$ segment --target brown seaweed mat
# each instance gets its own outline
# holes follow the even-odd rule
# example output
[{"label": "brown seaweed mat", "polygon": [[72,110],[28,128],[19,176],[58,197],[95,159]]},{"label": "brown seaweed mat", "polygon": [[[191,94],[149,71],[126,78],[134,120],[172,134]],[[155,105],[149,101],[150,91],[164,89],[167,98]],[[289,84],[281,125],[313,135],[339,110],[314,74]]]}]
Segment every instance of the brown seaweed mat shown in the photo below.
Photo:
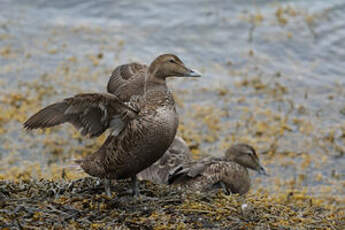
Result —
[{"label": "brown seaweed mat", "polygon": [[143,197],[134,198],[129,195],[129,181],[123,181],[112,184],[113,198],[105,196],[102,182],[90,177],[87,177],[73,181],[52,181],[44,179],[38,180],[23,180],[18,182],[0,181],[0,229],[40,229],[44,228],[55,229],[344,229],[345,221],[343,208],[337,208],[337,205],[327,205],[321,201],[294,191],[290,191],[285,194],[268,194],[264,192],[257,191],[244,197],[233,195],[227,196],[219,191],[205,194],[191,193],[167,186],[157,185],[147,182],[142,182],[140,186]]}]

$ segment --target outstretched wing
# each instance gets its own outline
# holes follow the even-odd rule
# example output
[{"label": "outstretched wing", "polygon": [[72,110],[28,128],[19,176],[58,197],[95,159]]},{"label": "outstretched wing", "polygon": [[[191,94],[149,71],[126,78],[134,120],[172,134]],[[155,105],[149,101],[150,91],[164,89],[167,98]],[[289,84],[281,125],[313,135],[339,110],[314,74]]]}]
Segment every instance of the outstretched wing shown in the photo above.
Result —
[{"label": "outstretched wing", "polygon": [[184,163],[191,161],[191,156],[190,151],[187,145],[184,140],[180,137],[176,136],[173,142],[168,149],[161,158],[148,168],[139,173],[137,176],[140,180],[147,180],[151,181],[155,183],[164,184],[168,184],[168,177],[171,170],[177,166]]},{"label": "outstretched wing", "polygon": [[73,97],[67,98],[60,102],[55,103],[44,108],[32,116],[24,123],[24,127],[28,129],[46,128],[58,125],[67,122],[72,124],[80,131],[82,135],[88,135],[91,137],[95,137],[99,136],[108,128],[114,128],[117,135],[124,127],[126,121],[122,118],[122,114],[129,113],[138,113],[139,106],[132,107],[121,102],[116,96],[109,94],[88,93],[86,94],[79,94]]},{"label": "outstretched wing", "polygon": [[113,71],[111,76],[108,82],[107,89],[108,92],[117,96],[123,101],[129,101],[132,95],[141,95],[144,87],[145,75],[146,75],[147,67],[148,66],[137,63],[130,63],[128,64],[120,65]]}]

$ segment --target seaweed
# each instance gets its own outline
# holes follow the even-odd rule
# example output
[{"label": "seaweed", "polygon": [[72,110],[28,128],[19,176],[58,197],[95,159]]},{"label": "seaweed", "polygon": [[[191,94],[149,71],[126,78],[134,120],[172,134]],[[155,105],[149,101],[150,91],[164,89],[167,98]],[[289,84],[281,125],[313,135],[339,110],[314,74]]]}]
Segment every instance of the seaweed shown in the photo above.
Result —
[{"label": "seaweed", "polygon": [[39,228],[62,229],[115,229],[205,229],[289,229],[293,228],[304,229],[343,229],[345,224],[344,209],[336,209],[318,202],[314,202],[314,198],[299,195],[297,191],[284,194],[283,199],[281,194],[277,196],[258,192],[242,197],[238,195],[224,195],[220,190],[207,193],[192,193],[173,186],[158,185],[145,181],[141,183],[141,196],[137,198],[131,196],[129,192],[130,184],[128,180],[112,182],[112,197],[107,197],[104,193],[103,183],[95,178],[87,177],[71,181],[62,180],[56,181],[44,179],[36,180],[37,179],[23,180],[18,182],[0,181],[0,226],[4,229],[35,229]]}]

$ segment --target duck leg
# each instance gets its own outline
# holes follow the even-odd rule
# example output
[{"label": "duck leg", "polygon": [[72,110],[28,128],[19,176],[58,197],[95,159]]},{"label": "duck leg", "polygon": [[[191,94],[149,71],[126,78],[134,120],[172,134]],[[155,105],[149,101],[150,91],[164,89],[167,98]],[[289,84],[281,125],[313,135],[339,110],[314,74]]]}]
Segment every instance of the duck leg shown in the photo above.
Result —
[{"label": "duck leg", "polygon": [[131,177],[132,187],[132,192],[133,196],[138,197],[139,197],[139,182],[136,176],[137,175]]},{"label": "duck leg", "polygon": [[104,184],[105,192],[108,197],[111,197],[112,196],[111,189],[110,187],[111,183],[110,179],[104,179]]},{"label": "duck leg", "polygon": [[149,200],[153,201],[154,200],[158,200],[158,198],[154,197],[150,197],[140,194],[139,187],[139,181],[136,176],[132,176],[134,177],[131,177],[132,181],[132,195],[137,198],[143,201],[145,200]]}]

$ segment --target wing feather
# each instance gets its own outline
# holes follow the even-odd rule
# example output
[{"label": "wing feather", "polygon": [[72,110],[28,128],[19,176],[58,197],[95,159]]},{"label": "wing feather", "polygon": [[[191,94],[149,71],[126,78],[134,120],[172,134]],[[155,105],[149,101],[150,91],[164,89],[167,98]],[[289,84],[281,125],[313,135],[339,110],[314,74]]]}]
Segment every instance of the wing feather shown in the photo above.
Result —
[{"label": "wing feather", "polygon": [[138,113],[139,106],[131,107],[123,103],[114,95],[108,94],[89,93],[87,94],[78,94],[73,97],[67,98],[60,102],[55,103],[44,108],[32,116],[24,123],[24,127],[27,129],[45,128],[55,126],[66,122],[70,123],[78,129],[79,129],[82,135],[88,135],[91,137],[95,137],[99,136],[107,129],[112,126],[116,126],[117,134],[120,132],[119,128],[123,129],[125,121],[121,119],[121,114],[126,113]]},{"label": "wing feather", "polygon": [[147,66],[137,63],[130,63],[128,64],[120,65],[113,71],[111,76],[108,82],[107,89],[108,92],[118,96],[124,101],[129,101],[130,97],[138,93],[138,89],[143,89],[144,78],[147,70]]},{"label": "wing feather", "polygon": [[221,159],[216,158],[212,157],[209,157],[199,161],[192,161],[185,163],[179,165],[170,171],[168,180],[168,184],[180,183],[184,183],[183,182],[202,175],[209,166],[220,161]]}]

